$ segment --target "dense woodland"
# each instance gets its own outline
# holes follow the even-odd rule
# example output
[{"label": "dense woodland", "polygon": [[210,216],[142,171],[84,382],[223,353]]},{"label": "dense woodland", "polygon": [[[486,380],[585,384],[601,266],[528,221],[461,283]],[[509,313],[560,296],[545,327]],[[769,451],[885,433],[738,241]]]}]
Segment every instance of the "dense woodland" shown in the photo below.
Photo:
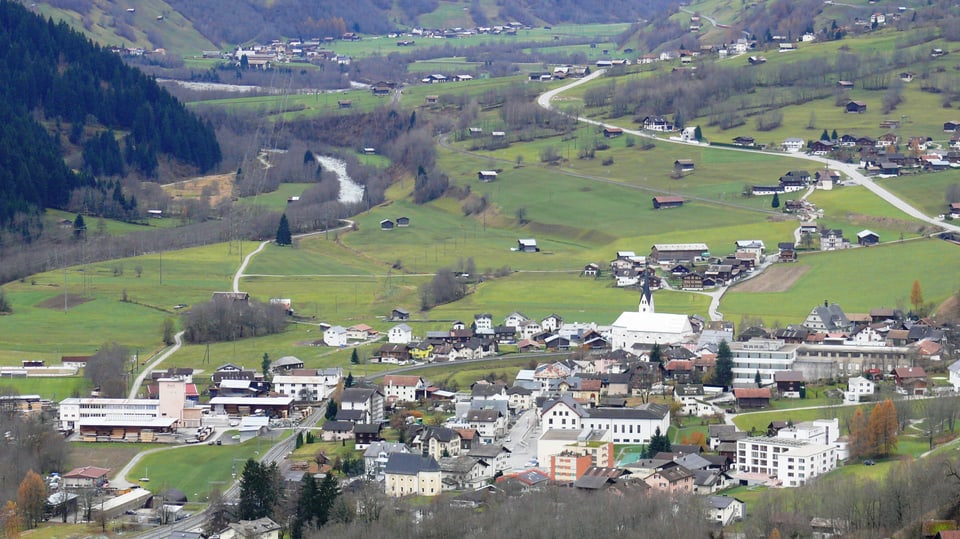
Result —
[{"label": "dense woodland", "polygon": [[[220,149],[211,126],[190,112],[167,92],[138,70],[126,66],[118,56],[100,48],[62,22],[46,21],[28,11],[19,3],[2,0],[0,4],[0,78],[5,82],[0,88],[0,144],[4,149],[0,162],[0,227],[14,226],[26,239],[32,239],[31,217],[42,207],[65,207],[73,188],[97,185],[96,175],[120,175],[127,166],[147,177],[155,174],[161,156],[167,155],[200,171],[210,170],[221,161]],[[72,145],[82,147],[85,170],[78,175],[64,165],[63,150]],[[121,144],[110,130],[101,135],[103,127],[125,132]]]}]

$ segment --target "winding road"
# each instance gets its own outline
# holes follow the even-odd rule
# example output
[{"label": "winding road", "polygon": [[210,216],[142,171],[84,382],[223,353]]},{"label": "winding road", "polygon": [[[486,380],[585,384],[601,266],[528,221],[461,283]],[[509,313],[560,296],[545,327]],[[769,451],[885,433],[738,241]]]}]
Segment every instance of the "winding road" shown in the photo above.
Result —
[{"label": "winding road", "polygon": [[[858,165],[846,163],[824,157],[797,153],[788,153],[752,150],[724,147],[710,147],[714,150],[758,153],[780,157],[786,157],[820,163],[843,173],[856,184],[861,185],[894,207],[913,218],[936,226],[950,232],[960,232],[960,226],[944,222],[925,214],[891,192],[879,185],[872,179],[861,172]],[[544,93],[537,100],[538,105],[549,110],[555,110],[551,102],[557,96],[563,92],[587,83],[603,75],[606,70],[600,69],[583,78]],[[705,145],[697,142],[688,142],[655,136],[643,131],[621,127],[625,133],[675,144],[686,145]],[[577,115],[578,121],[602,127],[620,127],[615,125]]]}]

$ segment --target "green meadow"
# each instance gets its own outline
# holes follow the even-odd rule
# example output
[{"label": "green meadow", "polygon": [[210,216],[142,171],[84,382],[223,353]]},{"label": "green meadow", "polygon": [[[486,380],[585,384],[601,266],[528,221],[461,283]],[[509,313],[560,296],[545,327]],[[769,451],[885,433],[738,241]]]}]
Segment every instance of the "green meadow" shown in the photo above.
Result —
[{"label": "green meadow", "polygon": [[762,317],[769,325],[778,320],[784,324],[801,322],[814,305],[825,300],[840,304],[847,313],[864,313],[873,308],[884,307],[910,309],[910,292],[914,279],[920,281],[925,301],[939,304],[960,289],[960,279],[956,270],[960,260],[960,247],[938,239],[923,239],[886,245],[813,254],[801,254],[797,264],[810,268],[784,292],[750,293],[739,292],[736,286],[729,290],[722,300],[721,309],[727,320],[738,321],[744,315]]}]

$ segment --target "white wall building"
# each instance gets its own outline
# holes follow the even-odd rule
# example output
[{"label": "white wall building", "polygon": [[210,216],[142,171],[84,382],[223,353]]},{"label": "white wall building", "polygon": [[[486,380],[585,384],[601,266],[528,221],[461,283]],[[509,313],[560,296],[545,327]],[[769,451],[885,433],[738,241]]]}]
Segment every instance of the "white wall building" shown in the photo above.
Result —
[{"label": "white wall building", "polygon": [[409,344],[413,339],[413,332],[411,327],[406,324],[398,324],[388,330],[388,342],[394,344]]},{"label": "white wall building", "polygon": [[812,479],[835,469],[838,459],[838,450],[832,446],[813,443],[802,440],[774,437],[752,437],[737,441],[737,451],[736,468],[743,472],[761,474],[778,479],[784,487],[801,486]]},{"label": "white wall building", "polygon": [[316,375],[301,376],[295,375],[275,375],[272,380],[272,389],[279,394],[293,397],[297,400],[316,402],[328,398],[333,392],[342,378],[342,370],[337,368],[319,370]]},{"label": "white wall building", "polygon": [[[875,383],[861,376],[848,378],[848,387],[845,393],[845,400],[849,402],[859,402],[862,396],[866,396],[873,395],[875,391]],[[950,374],[951,380],[953,384],[954,372],[955,371],[951,370]],[[960,377],[958,377],[957,382],[960,383]],[[955,391],[958,385],[954,385]]]},{"label": "white wall building", "polygon": [[658,427],[664,435],[670,424],[670,412],[667,406],[649,403],[636,408],[596,408],[587,410],[566,395],[557,400],[548,402],[541,413],[540,424],[544,431],[553,429],[581,431],[585,429],[596,431],[608,430],[612,442],[619,444],[645,444],[649,442]]},{"label": "white wall building", "polygon": [[681,342],[695,335],[688,316],[678,314],[656,313],[652,296],[646,279],[644,279],[638,310],[623,312],[612,325],[612,340],[611,345],[613,350],[633,350],[635,345],[642,344],[671,344]]},{"label": "white wall building", "polygon": [[798,344],[786,344],[783,340],[763,339],[753,339],[749,341],[730,343],[729,347],[733,356],[733,364],[734,384],[743,383],[754,383],[756,374],[759,370],[762,385],[774,384],[774,373],[778,371],[791,371],[797,356]]},{"label": "white wall building", "polygon": [[333,347],[344,347],[347,343],[347,332],[345,328],[341,326],[333,326],[324,331],[323,338],[325,345]]}]

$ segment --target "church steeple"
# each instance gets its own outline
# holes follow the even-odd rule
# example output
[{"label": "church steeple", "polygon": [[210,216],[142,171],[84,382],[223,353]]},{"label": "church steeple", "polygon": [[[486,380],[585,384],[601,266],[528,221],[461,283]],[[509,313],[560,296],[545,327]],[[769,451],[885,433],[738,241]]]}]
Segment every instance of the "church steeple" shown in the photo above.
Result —
[{"label": "church steeple", "polygon": [[643,281],[638,311],[642,313],[654,313],[654,303],[649,286],[647,271],[644,268],[643,273]]}]

